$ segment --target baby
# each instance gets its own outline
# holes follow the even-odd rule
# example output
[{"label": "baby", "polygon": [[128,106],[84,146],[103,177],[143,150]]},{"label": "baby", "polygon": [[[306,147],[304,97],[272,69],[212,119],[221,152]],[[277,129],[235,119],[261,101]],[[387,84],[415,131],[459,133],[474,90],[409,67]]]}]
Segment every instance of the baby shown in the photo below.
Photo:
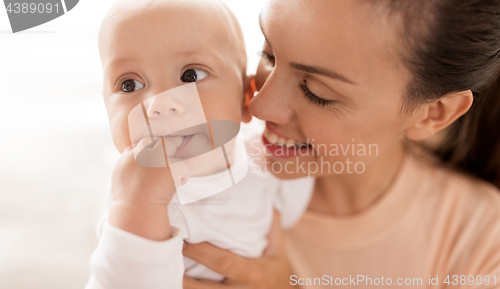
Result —
[{"label": "baby", "polygon": [[[182,288],[183,274],[196,278],[220,281],[225,278],[190,259],[182,257],[182,241],[196,243],[205,241],[246,257],[260,257],[267,244],[267,237],[275,208],[281,213],[282,225],[289,228],[305,211],[310,195],[312,180],[279,181],[256,167],[252,168],[246,152],[255,147],[249,143],[255,139],[260,140],[261,131],[251,132],[252,125],[240,131],[240,122],[249,122],[251,118],[245,105],[246,57],[242,33],[234,15],[219,0],[162,0],[144,1],[130,0],[117,2],[107,14],[101,26],[99,37],[99,50],[104,71],[104,97],[114,143],[122,155],[113,172],[107,212],[98,226],[99,245],[91,257],[91,277],[86,288]],[[288,187],[294,187],[296,191],[304,191],[303,195],[284,196]]]}]

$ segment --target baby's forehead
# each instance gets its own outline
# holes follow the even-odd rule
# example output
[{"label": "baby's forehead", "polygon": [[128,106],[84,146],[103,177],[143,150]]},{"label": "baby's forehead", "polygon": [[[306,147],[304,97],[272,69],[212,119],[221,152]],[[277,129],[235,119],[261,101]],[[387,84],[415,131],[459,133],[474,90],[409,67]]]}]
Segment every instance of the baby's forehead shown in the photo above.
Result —
[{"label": "baby's forehead", "polygon": [[229,9],[217,0],[148,0],[144,1],[128,0],[121,0],[112,7],[104,19],[99,32],[99,51],[103,67],[107,72],[111,69],[118,73],[120,66],[127,70],[140,68],[133,64],[134,68],[122,60],[131,60],[141,66],[147,63],[157,63],[174,60],[179,63],[189,58],[194,63],[208,59],[218,63],[218,67],[223,67],[236,65],[242,73],[246,72],[246,57],[245,46],[240,28],[236,19]]},{"label": "baby's forehead", "polygon": [[104,46],[115,49],[124,44],[130,45],[132,41],[154,42],[161,45],[184,50],[188,53],[192,53],[192,49],[200,44],[204,44],[206,48],[212,49],[225,46],[237,47],[245,44],[240,44],[239,27],[233,16],[226,7],[216,0],[184,0],[140,1],[120,0],[109,11],[102,23],[99,38],[100,49]]},{"label": "baby's forehead", "polygon": [[[112,7],[107,14],[104,19],[101,27],[108,28],[114,30],[119,27],[128,24],[139,25],[146,29],[142,30],[146,33],[152,30],[165,31],[178,27],[179,20],[182,20],[187,37],[189,32],[193,32],[193,26],[198,30],[211,30],[212,33],[223,33],[236,28],[237,24],[233,21],[231,13],[222,3],[217,0],[155,0],[143,1],[119,0]],[[100,29],[106,31],[107,29]]]}]

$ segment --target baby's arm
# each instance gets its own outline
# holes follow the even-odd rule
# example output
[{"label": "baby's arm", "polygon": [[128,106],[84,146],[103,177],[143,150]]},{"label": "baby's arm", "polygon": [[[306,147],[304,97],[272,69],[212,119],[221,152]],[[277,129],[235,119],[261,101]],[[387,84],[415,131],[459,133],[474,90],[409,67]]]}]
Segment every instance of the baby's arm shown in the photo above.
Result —
[{"label": "baby's arm", "polygon": [[91,258],[91,277],[85,289],[121,288],[156,288],[182,288],[182,281],[184,270],[182,251],[183,240],[179,231],[170,226],[167,206],[175,192],[175,187],[168,168],[149,168],[138,165],[131,150],[126,149],[114,170],[112,178],[112,200],[109,206],[108,216],[102,220],[102,233],[98,245]]},{"label": "baby's arm", "polygon": [[181,232],[174,227],[172,229],[172,238],[165,241],[152,241],[111,226],[106,216],[102,219],[101,234],[98,246],[93,253],[90,262],[91,276],[85,289],[108,289],[121,288],[125,289],[140,288],[148,289],[157,288],[181,289],[184,272],[182,249],[183,242]]}]

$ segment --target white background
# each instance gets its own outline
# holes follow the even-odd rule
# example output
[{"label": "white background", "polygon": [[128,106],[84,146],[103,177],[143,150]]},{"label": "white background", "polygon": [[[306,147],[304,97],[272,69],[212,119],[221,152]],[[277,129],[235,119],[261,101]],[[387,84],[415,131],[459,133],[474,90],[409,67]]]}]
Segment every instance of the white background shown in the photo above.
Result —
[{"label": "white background", "polygon": [[[68,13],[50,22],[23,32],[12,34],[4,6],[0,6],[0,245],[0,288],[11,289],[38,288],[36,289],[83,288],[89,278],[89,258],[97,243],[95,226],[104,209],[105,191],[114,164],[119,156],[112,143],[101,93],[102,73],[97,50],[97,32],[103,16],[114,1],[102,0],[80,0],[79,4]],[[266,0],[225,0],[240,21],[246,41],[250,72],[255,70],[263,40],[258,24],[258,15]]]}]

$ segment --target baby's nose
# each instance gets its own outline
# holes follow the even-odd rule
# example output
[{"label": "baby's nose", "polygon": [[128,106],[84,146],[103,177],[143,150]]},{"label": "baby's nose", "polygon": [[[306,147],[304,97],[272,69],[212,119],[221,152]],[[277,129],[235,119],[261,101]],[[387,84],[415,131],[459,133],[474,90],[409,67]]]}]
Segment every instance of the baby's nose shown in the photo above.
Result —
[{"label": "baby's nose", "polygon": [[149,118],[170,117],[180,116],[184,114],[185,110],[185,107],[182,102],[174,96],[168,95],[158,95],[151,98],[144,102],[147,110],[147,114]]}]

